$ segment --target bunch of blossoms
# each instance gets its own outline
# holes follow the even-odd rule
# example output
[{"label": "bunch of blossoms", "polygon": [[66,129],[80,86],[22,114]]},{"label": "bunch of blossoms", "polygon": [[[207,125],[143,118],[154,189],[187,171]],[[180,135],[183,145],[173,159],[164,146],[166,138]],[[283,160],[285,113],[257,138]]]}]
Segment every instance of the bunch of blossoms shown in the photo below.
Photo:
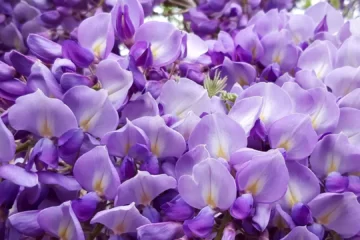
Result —
[{"label": "bunch of blossoms", "polygon": [[[51,0],[53,1],[45,0],[0,0],[0,54],[3,54],[7,51],[14,49],[20,52],[26,52],[28,47],[26,41],[30,33],[36,33],[54,41],[61,41],[68,38],[80,23],[84,19],[93,15],[98,12],[100,8],[109,11],[117,0]],[[163,0],[142,0],[140,1],[146,14],[150,14],[154,6],[160,4]]]},{"label": "bunch of blossoms", "polygon": [[[232,29],[226,29],[215,34],[197,34],[180,31],[170,23],[151,21],[144,23],[144,7],[138,0],[119,0],[97,8],[68,34],[55,39],[43,34],[29,33],[26,39],[26,48],[8,51],[3,55],[0,70],[0,91],[2,112],[0,123],[0,239],[47,239],[58,238],[63,240],[106,239],[170,240],[201,239],[229,240],[240,239],[358,239],[360,235],[360,205],[356,197],[360,194],[360,122],[360,104],[356,96],[360,93],[360,61],[358,19],[345,22],[340,13],[324,1],[311,7],[304,14],[296,15],[283,10],[256,11],[253,17]],[[118,43],[129,49],[129,54],[124,56],[119,54]]]}]

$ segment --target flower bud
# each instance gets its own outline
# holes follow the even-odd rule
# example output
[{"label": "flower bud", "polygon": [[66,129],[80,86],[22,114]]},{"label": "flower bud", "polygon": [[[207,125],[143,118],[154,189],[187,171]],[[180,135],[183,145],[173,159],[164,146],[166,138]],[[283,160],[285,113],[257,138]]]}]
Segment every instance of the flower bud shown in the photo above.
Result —
[{"label": "flower bud", "polygon": [[185,234],[189,237],[196,237],[205,238],[209,236],[212,232],[213,227],[215,223],[214,214],[215,212],[209,207],[204,207],[198,214],[195,218],[188,220],[184,221],[183,227]]},{"label": "flower bud", "polygon": [[79,44],[72,40],[67,40],[63,42],[62,49],[62,53],[65,58],[69,59],[77,66],[81,68],[85,68],[89,66],[94,60],[94,56],[92,52],[87,49],[80,46]]},{"label": "flower bud", "polygon": [[293,207],[291,211],[291,216],[295,224],[299,226],[304,226],[308,224],[313,222],[311,211],[307,205],[300,203],[296,203]]},{"label": "flower bud", "polygon": [[331,172],[327,177],[325,180],[325,187],[328,192],[340,193],[345,191],[348,187],[349,185],[349,181],[348,177],[344,176],[337,172]]},{"label": "flower bud", "polygon": [[178,195],[170,201],[165,203],[161,207],[162,212],[166,218],[167,219],[171,221],[176,221],[181,222],[179,221],[184,221],[194,216],[194,209],[183,200],[180,195]]},{"label": "flower bud", "polygon": [[243,219],[247,218],[250,214],[253,208],[253,198],[251,194],[244,194],[237,198],[233,204],[230,209],[230,213],[234,218],[242,220]]}]

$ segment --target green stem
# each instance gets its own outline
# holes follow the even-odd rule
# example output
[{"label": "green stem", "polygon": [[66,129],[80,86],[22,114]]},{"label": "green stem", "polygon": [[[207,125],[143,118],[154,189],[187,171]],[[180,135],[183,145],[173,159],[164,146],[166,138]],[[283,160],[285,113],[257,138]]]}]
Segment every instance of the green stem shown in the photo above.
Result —
[{"label": "green stem", "polygon": [[26,142],[22,144],[17,146],[16,149],[16,153],[21,153],[19,152],[25,151],[27,150],[30,145],[31,147],[32,142],[31,140],[27,140]]},{"label": "green stem", "polygon": [[101,232],[104,226],[105,225],[99,224],[97,224],[93,231],[91,233],[88,239],[88,240],[92,240],[96,239],[96,238]]},{"label": "green stem", "polygon": [[220,240],[222,239],[223,233],[224,230],[227,225],[231,220],[232,219],[230,213],[228,212],[227,211],[222,219],[221,223],[219,227],[217,235],[214,240]]}]

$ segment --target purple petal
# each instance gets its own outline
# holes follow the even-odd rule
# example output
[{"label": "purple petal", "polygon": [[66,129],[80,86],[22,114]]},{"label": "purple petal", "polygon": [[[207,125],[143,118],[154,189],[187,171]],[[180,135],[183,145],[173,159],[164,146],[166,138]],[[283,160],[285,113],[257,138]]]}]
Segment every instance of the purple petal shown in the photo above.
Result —
[{"label": "purple petal", "polygon": [[286,159],[293,160],[300,160],[304,158],[309,156],[312,152],[314,148],[318,138],[316,133],[312,127],[310,118],[306,115],[302,114],[292,114],[278,120],[272,124],[269,130],[269,143],[272,148],[284,148],[286,151]]},{"label": "purple petal", "polygon": [[9,221],[13,228],[14,227],[19,232],[29,236],[40,236],[44,234],[43,230],[40,227],[37,221],[37,217],[39,212],[39,210],[33,210],[31,211],[26,211],[13,214],[9,217]]},{"label": "purple petal", "polygon": [[134,202],[129,205],[125,206],[121,206],[115,207],[111,209],[105,210],[99,212],[92,218],[91,223],[99,223],[103,224],[108,228],[112,230],[115,234],[119,235],[125,233],[136,232],[137,229],[142,226],[151,223],[148,219],[141,215],[137,208],[136,208]]},{"label": "purple petal", "polygon": [[76,129],[72,129],[66,132],[58,138],[58,149],[60,157],[65,157],[78,152],[80,148],[83,143],[85,137],[84,133],[81,129],[77,128]]},{"label": "purple petal", "polygon": [[25,169],[16,165],[6,164],[8,165],[4,165],[0,166],[0,177],[9,180],[14,183],[21,186],[28,187],[32,187],[38,184],[38,175],[35,173],[26,171]]},{"label": "purple petal", "polygon": [[114,34],[111,22],[111,13],[99,13],[95,15],[86,19],[79,25],[77,33],[79,43],[83,47],[93,52],[95,56],[102,59],[107,57],[111,51],[114,45]]},{"label": "purple petal", "polygon": [[317,240],[319,239],[316,235],[312,233],[308,230],[307,230],[306,226],[298,226],[296,227],[289,232],[291,233],[288,234],[283,238],[280,240],[300,240],[304,239],[311,240]]},{"label": "purple petal", "polygon": [[351,108],[341,108],[340,111],[340,116],[339,121],[337,127],[334,132],[337,133],[342,133],[346,136],[347,136],[350,143],[354,145],[356,145],[360,142],[359,121],[356,120],[359,119],[360,114],[360,110],[355,109]]},{"label": "purple petal", "polygon": [[61,174],[52,172],[48,172],[42,171],[43,172],[38,172],[38,174],[39,182],[44,184],[53,185],[57,185],[62,187],[67,190],[72,191],[76,191],[81,190],[81,187],[77,181],[73,177],[69,176],[65,176]]},{"label": "purple petal", "polygon": [[30,75],[32,67],[35,62],[29,58],[22,54],[14,50],[12,50],[9,54],[9,60],[16,71],[23,75],[27,77]]},{"label": "purple petal", "polygon": [[238,98],[239,100],[248,97],[258,96],[263,97],[263,103],[259,118],[264,123],[267,130],[271,124],[275,121],[289,114],[293,107],[291,103],[291,100],[289,96],[286,92],[276,85],[272,83],[258,83],[251,86],[242,92],[242,93]]},{"label": "purple petal", "polygon": [[195,208],[201,209],[206,206],[209,206],[213,208],[219,208],[222,210],[228,209],[234,201],[236,197],[236,190],[235,181],[226,167],[221,161],[213,159],[207,159],[194,166],[192,175],[182,175],[178,181],[178,190],[181,196],[187,203]]},{"label": "purple petal", "polygon": [[315,103],[313,98],[309,92],[301,87],[298,83],[294,82],[287,82],[283,84],[282,89],[284,89],[289,95],[291,97],[294,108],[294,112],[299,113],[310,113]]},{"label": "purple petal", "polygon": [[196,238],[194,237],[206,238],[210,235],[213,229],[213,227],[215,223],[214,214],[215,212],[210,207],[206,207],[202,209],[201,209],[199,213],[192,219],[184,221],[184,223],[183,227],[185,234],[189,237],[191,237]]},{"label": "purple petal", "polygon": [[30,34],[27,39],[27,44],[30,49],[31,53],[41,60],[48,63],[52,63],[54,62],[56,58],[60,58],[62,56],[62,52],[61,45],[58,44],[46,38],[36,34]]},{"label": "purple petal", "polygon": [[151,21],[141,25],[135,34],[135,42],[141,41],[145,41],[151,43],[151,50],[153,57],[153,65],[157,67],[164,66],[172,63],[180,56],[181,46],[181,42],[184,35],[181,31],[177,30],[172,24],[165,22],[161,22]]},{"label": "purple petal", "polygon": [[252,149],[253,148],[243,148],[233,153],[230,158],[230,162],[229,163],[233,166],[235,170],[240,170],[242,165],[247,162],[251,160],[255,157],[258,156],[267,155],[267,153],[265,152],[260,151]]},{"label": "purple petal", "polygon": [[120,180],[116,170],[108,155],[107,150],[105,146],[97,146],[88,152],[79,157],[74,166],[73,173],[74,171],[74,176],[81,186],[88,191],[94,191],[100,196],[104,196],[108,199],[114,199],[116,192],[117,187],[120,185]]},{"label": "purple petal", "polygon": [[293,207],[291,211],[291,215],[293,220],[296,225],[300,226],[304,226],[312,223],[313,221],[311,212],[308,206],[302,203],[296,203]]},{"label": "purple petal", "polygon": [[177,162],[176,161],[175,171],[177,179],[184,175],[192,175],[193,167],[198,163],[210,157],[209,153],[206,149],[205,145],[199,145],[194,148],[190,150],[179,158]]},{"label": "purple petal", "polygon": [[41,228],[45,231],[51,235],[55,237],[59,237],[60,239],[79,240],[83,240],[85,239],[83,231],[80,224],[73,211],[70,202],[66,202],[59,206],[50,207],[43,210],[38,214],[37,220]]},{"label": "purple petal", "polygon": [[0,162],[8,162],[14,158],[16,145],[15,144],[14,138],[12,134],[9,130],[5,125],[1,119],[0,120],[0,141],[1,151]]},{"label": "purple petal", "polygon": [[[195,128],[189,138],[189,149],[193,148],[200,144],[206,144],[206,147],[212,157],[219,158],[223,158],[228,160],[231,154],[237,150],[241,148],[246,146],[246,140],[245,133],[242,127],[237,123],[229,117],[223,114],[211,114],[203,117],[199,123]],[[237,141],[231,141],[236,137]]]},{"label": "purple petal", "polygon": [[151,150],[154,155],[158,157],[179,157],[185,150],[185,141],[181,134],[172,129],[167,126],[162,118],[158,116],[153,117],[144,117],[137,119],[133,121],[134,125],[142,129],[148,137],[150,141]]},{"label": "purple petal", "polygon": [[357,200],[357,196],[352,193],[347,192],[342,194],[334,193],[323,193],[319,195],[308,204],[316,221],[331,230],[333,230],[345,238],[352,237],[360,231],[360,226],[352,223],[357,223],[360,219],[360,206]]},{"label": "purple petal", "polygon": [[16,73],[14,68],[5,63],[1,61],[0,62],[0,81],[2,81],[11,79],[15,76],[15,72]]},{"label": "purple petal", "polygon": [[[45,97],[41,90],[37,90],[35,93],[29,94],[21,97],[17,99],[15,104],[9,110],[9,116],[8,114],[10,125],[17,130],[25,130],[44,137],[53,137],[51,136],[60,137],[64,133],[69,130],[77,127],[76,119],[70,109],[64,103],[57,99]],[[33,121],[27,121],[30,117]]]},{"label": "purple petal", "polygon": [[81,85],[90,87],[95,84],[93,82],[89,77],[80,74],[74,73],[63,73],[60,79],[60,84],[62,88],[64,91],[65,92],[72,88],[73,87],[77,86],[81,86]]},{"label": "purple petal", "polygon": [[166,190],[176,188],[176,180],[173,178],[164,174],[156,175],[151,175],[147,172],[142,171],[138,171],[138,174],[134,177],[121,184],[118,189],[118,195],[114,205],[119,206],[129,204],[135,202],[136,204],[149,205],[153,199]]},{"label": "purple petal", "polygon": [[340,108],[347,107],[358,109],[360,110],[360,102],[358,97],[360,93],[360,88],[357,88],[342,98],[338,101],[338,104]]},{"label": "purple petal", "polygon": [[316,25],[326,16],[328,28],[329,32],[334,33],[338,31],[343,24],[344,21],[341,12],[336,9],[328,3],[326,2],[319,2],[306,10],[305,14],[311,17]]},{"label": "purple petal", "polygon": [[67,72],[74,72],[76,71],[76,67],[73,62],[68,59],[64,58],[59,58],[57,59],[56,59],[51,68],[51,71],[54,76],[59,83],[60,80],[62,75]]},{"label": "purple petal", "polygon": [[270,204],[266,204],[258,203],[255,210],[255,213],[252,219],[252,224],[255,229],[261,232],[263,232],[266,228],[269,222],[271,213],[272,205]]},{"label": "purple petal", "polygon": [[299,51],[294,45],[290,43],[290,36],[287,30],[284,29],[279,32],[273,32],[265,36],[261,40],[261,42],[264,47],[264,55],[260,58],[260,62],[265,66],[266,66],[272,63],[278,63],[282,70],[289,71],[295,67],[296,67],[298,56]]},{"label": "purple petal", "polygon": [[344,41],[344,42],[338,50],[336,56],[336,66],[338,67],[349,66],[354,67],[358,67],[360,63],[360,53],[357,47],[360,41],[360,37],[358,36],[350,36],[349,38]]},{"label": "purple petal", "polygon": [[62,44],[62,53],[64,57],[72,61],[75,65],[79,67],[84,68],[88,67],[94,60],[94,55],[90,50],[79,45],[79,44],[72,40],[65,40]]},{"label": "purple petal", "polygon": [[331,89],[333,94],[337,97],[342,97],[346,95],[355,89],[360,87],[360,74],[358,69],[348,66],[347,66],[335,69],[329,73],[326,77],[324,81],[327,86]]},{"label": "purple petal", "polygon": [[320,135],[325,133],[334,131],[336,126],[338,125],[339,117],[340,113],[339,108],[336,103],[336,100],[333,94],[330,93],[324,89],[320,88],[316,88],[308,90],[312,97],[315,103],[312,108],[310,112],[309,112],[312,123],[312,125],[316,132]]},{"label": "purple petal", "polygon": [[108,98],[105,90],[96,91],[88,87],[84,86],[77,86],[72,88],[64,94],[63,102],[70,107],[70,108],[74,113],[78,121],[80,126],[83,130],[92,134],[95,136],[100,137],[104,136],[109,131],[115,130],[118,124],[118,114],[112,105]]},{"label": "purple petal", "polygon": [[241,86],[250,85],[255,81],[256,73],[256,72],[255,68],[251,65],[247,63],[243,62],[235,62],[231,61],[228,57],[225,57],[222,67],[222,74],[228,78],[226,83],[226,87],[225,90],[229,91],[233,86],[235,83],[239,83]]},{"label": "purple petal", "polygon": [[110,155],[121,157],[128,155],[129,151],[133,146],[137,144],[141,144],[146,146],[150,146],[149,141],[144,131],[134,125],[131,121],[127,121],[125,126],[118,130],[111,132],[107,133],[102,139],[102,144],[106,145]]},{"label": "purple petal", "polygon": [[300,70],[296,72],[295,77],[295,82],[299,84],[298,85],[304,89],[308,89],[320,87],[318,88],[326,88],[326,87],[322,80],[317,77],[315,71],[310,69],[303,69],[305,70]]},{"label": "purple petal", "polygon": [[58,83],[51,72],[45,65],[40,62],[37,62],[32,65],[31,69],[31,73],[28,78],[27,81],[27,85],[30,91],[33,92],[37,91],[37,89],[41,89],[44,94],[50,97],[54,97],[61,98],[62,96],[62,92],[60,87]]},{"label": "purple petal", "polygon": [[127,103],[123,109],[121,113],[122,113],[121,117],[120,122],[125,123],[126,119],[131,120],[132,120],[145,116],[155,116],[159,115],[159,111],[157,102],[156,101],[151,95],[151,94],[147,92],[140,96],[136,99]]},{"label": "purple petal", "polygon": [[163,222],[161,223],[154,223],[145,225],[138,228],[137,229],[137,235],[139,240],[155,240],[153,239],[162,240],[177,239],[182,237],[184,235],[182,223],[172,222]]},{"label": "purple petal", "polygon": [[325,187],[327,191],[328,192],[339,193],[343,192],[348,188],[349,184],[349,180],[347,176],[343,176],[339,173],[335,172],[332,172],[326,177],[325,182]]},{"label": "purple petal", "polygon": [[312,37],[313,37],[315,27],[315,23],[314,22],[309,16],[300,14],[291,14],[290,18],[287,23],[287,27],[290,31],[293,40],[295,44],[299,44],[303,42],[307,41]]},{"label": "purple petal", "polygon": [[253,198],[251,194],[242,194],[241,196],[237,198],[233,204],[230,209],[230,213],[232,217],[236,218],[241,220],[247,218],[250,214],[252,210],[253,206]]},{"label": "purple petal", "polygon": [[189,205],[178,195],[170,201],[162,205],[161,206],[162,213],[163,213],[167,220],[172,221],[184,221],[194,216],[194,209]]},{"label": "purple petal", "polygon": [[38,160],[39,161],[40,161],[46,165],[50,166],[52,168],[57,168],[59,159],[58,158],[58,152],[56,147],[52,141],[50,139],[46,138],[41,138],[35,145],[30,155],[29,162],[30,163],[34,163],[35,162],[39,164]]},{"label": "purple petal", "polygon": [[246,51],[248,51],[247,55],[250,55],[251,59],[250,60],[251,63],[251,60],[256,60],[263,56],[264,52],[264,49],[257,34],[254,30],[254,25],[250,25],[244,29],[240,30],[235,37],[235,44],[239,46]]},{"label": "purple petal", "polygon": [[192,110],[198,117],[204,112],[210,112],[210,99],[206,90],[201,86],[197,84],[193,81],[186,78],[182,78],[178,81],[168,80],[163,86],[159,98],[159,103],[163,106],[164,114],[170,114],[176,116],[180,118],[184,118]]},{"label": "purple petal", "polygon": [[334,60],[336,48],[331,42],[327,41],[318,41],[320,40],[314,42],[300,55],[297,66],[302,69],[309,70],[314,70],[317,78],[322,79],[333,69],[334,65]]},{"label": "purple petal", "polygon": [[76,216],[79,220],[79,221],[84,222],[89,221],[95,213],[97,209],[98,204],[101,200],[96,193],[92,192],[85,195],[81,198],[74,200],[71,202],[71,206]]},{"label": "purple petal", "polygon": [[207,46],[205,41],[200,38],[200,37],[193,33],[188,33],[187,36],[186,46],[187,52],[186,56],[185,61],[193,61],[197,60],[200,56],[208,52],[208,46]]},{"label": "purple petal", "polygon": [[329,173],[334,172],[338,172],[342,174],[355,171],[358,171],[359,167],[358,161],[354,161],[358,155],[357,151],[354,152],[353,148],[348,139],[344,134],[331,134],[327,135],[317,143],[313,152],[309,160],[310,160],[311,168],[316,175],[321,178],[326,177]]},{"label": "purple petal", "polygon": [[185,116],[185,118],[179,121],[172,125],[171,124],[171,128],[172,128],[178,132],[184,137],[185,141],[189,141],[188,140],[192,132],[199,122],[200,122],[201,118],[191,111]]},{"label": "purple petal", "polygon": [[124,102],[127,96],[129,90],[133,83],[133,76],[131,72],[123,69],[120,66],[116,61],[110,60],[102,60],[98,65],[96,71],[96,75],[103,89],[105,89],[108,93],[108,97],[112,104],[114,105],[115,109],[119,109]]},{"label": "purple petal", "polygon": [[6,47],[11,48],[13,48],[21,52],[26,50],[26,47],[24,46],[23,37],[22,35],[16,26],[15,23],[11,22],[4,27],[2,27],[0,34],[0,39]]},{"label": "purple petal", "polygon": [[290,179],[288,184],[287,191],[280,203],[283,209],[287,211],[291,209],[296,203],[301,203],[306,204],[309,202],[320,193],[320,183],[318,179],[314,173],[308,168],[297,162],[287,162],[287,168],[289,172]]},{"label": "purple petal", "polygon": [[113,9],[111,13],[112,21],[113,26],[117,35],[120,39],[122,41],[126,43],[131,43],[131,41],[135,32],[144,21],[144,13],[143,9],[141,5],[142,1],[134,0],[136,1],[126,0],[117,1],[117,2]]},{"label": "purple petal", "polygon": [[234,120],[239,124],[242,126],[245,131],[246,135],[249,135],[250,131],[254,126],[260,115],[263,105],[263,97],[255,96],[253,97],[248,97],[235,102],[235,104],[234,104],[229,112],[228,116]]},{"label": "purple petal", "polygon": [[281,153],[277,150],[269,150],[266,155],[256,156],[250,161],[244,164],[242,168],[237,172],[236,178],[238,187],[240,191],[244,191],[252,194],[254,198],[255,202],[264,203],[271,203],[276,201],[283,197],[286,192],[288,181],[289,183],[289,174],[287,169],[285,163],[284,159]]}]

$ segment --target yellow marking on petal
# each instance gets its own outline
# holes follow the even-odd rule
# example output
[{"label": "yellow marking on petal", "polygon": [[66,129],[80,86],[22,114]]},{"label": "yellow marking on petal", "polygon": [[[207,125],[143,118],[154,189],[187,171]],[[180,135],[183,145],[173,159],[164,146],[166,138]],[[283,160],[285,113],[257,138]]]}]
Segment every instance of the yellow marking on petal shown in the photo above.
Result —
[{"label": "yellow marking on petal", "polygon": [[291,147],[291,142],[288,140],[286,140],[282,142],[278,147],[279,148],[284,148],[285,150],[289,150]]},{"label": "yellow marking on petal", "polygon": [[248,192],[254,195],[255,194],[256,194],[261,190],[260,187],[260,183],[261,179],[259,178],[246,189],[247,191]]},{"label": "yellow marking on petal", "polygon": [[125,153],[127,154],[129,151],[131,147],[131,145],[128,141],[125,146]]},{"label": "yellow marking on petal", "polygon": [[257,51],[256,50],[256,46],[255,46],[251,48],[252,59],[255,59],[256,57]]},{"label": "yellow marking on petal", "polygon": [[52,136],[52,132],[50,128],[47,120],[45,120],[41,128],[41,131],[40,132],[42,136],[46,137],[50,137]]},{"label": "yellow marking on petal", "polygon": [[151,201],[151,199],[145,191],[144,190],[140,200],[141,202],[141,204],[146,205],[150,205]]},{"label": "yellow marking on petal", "polygon": [[215,208],[216,206],[216,204],[211,193],[209,193],[206,199],[206,201],[207,205],[211,207],[211,208]]},{"label": "yellow marking on petal", "polygon": [[263,123],[266,119],[266,118],[262,112],[261,111],[259,118]]},{"label": "yellow marking on petal", "polygon": [[332,213],[332,211],[330,211],[330,212],[318,218],[317,221],[319,224],[328,224],[330,221],[330,217]]},{"label": "yellow marking on petal", "polygon": [[315,130],[317,127],[316,119],[311,119],[312,126]]},{"label": "yellow marking on petal", "polygon": [[276,63],[281,64],[282,59],[280,55],[281,54],[278,54],[273,58],[273,62]]},{"label": "yellow marking on petal", "polygon": [[237,82],[242,86],[247,85],[248,85],[248,83],[244,77],[240,76]]},{"label": "yellow marking on petal", "polygon": [[158,157],[160,155],[160,151],[159,147],[157,143],[153,144],[151,146],[151,151],[154,155]]},{"label": "yellow marking on petal", "polygon": [[218,158],[220,158],[227,159],[227,155],[223,149],[221,145],[220,144],[219,150],[218,148],[217,154],[216,154]]},{"label": "yellow marking on petal", "polygon": [[89,127],[90,129],[89,123],[90,125],[91,118],[87,118],[89,119],[86,119],[80,122],[80,126],[84,131],[88,131]]},{"label": "yellow marking on petal", "polygon": [[60,240],[67,240],[69,239],[68,234],[69,236],[68,228],[61,228],[59,231],[59,236]]},{"label": "yellow marking on petal", "polygon": [[289,187],[288,189],[288,198],[290,206],[293,207],[296,203],[300,202],[299,201],[295,195],[293,193]]},{"label": "yellow marking on petal", "polygon": [[334,160],[332,159],[328,168],[327,172],[329,175],[329,173],[337,171],[338,167]]},{"label": "yellow marking on petal", "polygon": [[120,235],[126,232],[124,231],[126,230],[124,225],[125,224],[121,223],[115,227],[114,232],[118,235]]},{"label": "yellow marking on petal", "polygon": [[151,51],[153,58],[156,58],[158,56],[160,48],[162,47],[158,45],[156,46],[151,46]]},{"label": "yellow marking on petal", "polygon": [[104,192],[104,188],[103,184],[102,179],[100,179],[96,181],[93,186],[94,191],[100,196],[102,196]]},{"label": "yellow marking on petal", "polygon": [[94,43],[92,47],[92,51],[93,51],[95,56],[99,58],[101,57],[101,53],[103,46],[102,46],[105,42],[106,44],[106,39],[100,39],[98,40]]}]

